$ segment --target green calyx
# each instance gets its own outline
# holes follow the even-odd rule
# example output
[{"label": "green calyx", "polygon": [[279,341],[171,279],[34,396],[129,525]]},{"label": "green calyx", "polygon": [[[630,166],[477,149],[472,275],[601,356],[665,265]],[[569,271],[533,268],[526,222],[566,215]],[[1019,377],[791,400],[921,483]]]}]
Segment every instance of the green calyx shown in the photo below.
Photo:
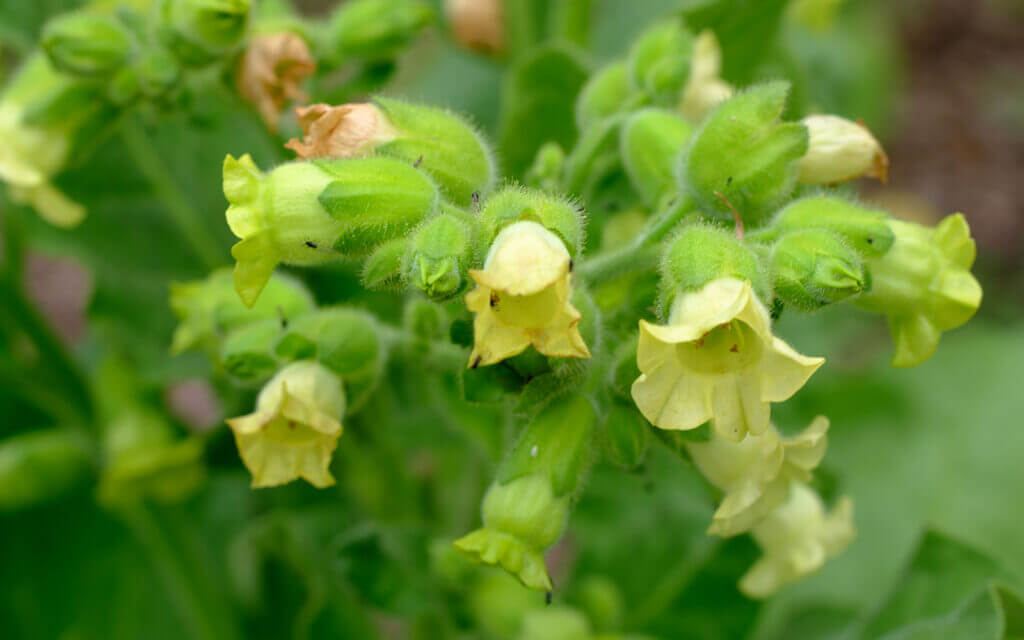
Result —
[{"label": "green calyx", "polygon": [[457,205],[465,207],[488,195],[493,187],[497,173],[493,153],[480,134],[460,117],[442,109],[417,105],[393,99],[377,97],[374,102],[383,112],[390,125],[397,131],[397,137],[376,147],[377,153],[399,159],[422,170],[431,176],[448,200]]},{"label": "green calyx", "polygon": [[626,62],[615,62],[604,67],[591,75],[577,97],[575,107],[575,118],[578,129],[583,132],[601,120],[618,112],[630,100],[633,90],[630,84]]},{"label": "green calyx", "polygon": [[82,13],[64,14],[48,21],[41,36],[40,45],[56,68],[65,73],[94,79],[109,77],[127,64],[136,46],[134,35],[113,15]]},{"label": "green calyx", "polygon": [[871,274],[871,289],[853,300],[854,304],[863,309],[887,315],[896,348],[892,365],[908,367],[922,363],[933,355],[943,332],[964,325],[978,309],[982,296],[982,289],[969,270],[975,260],[976,248],[963,214],[954,214],[946,217],[935,229],[893,219],[887,222],[895,238],[890,250],[880,257],[870,259],[865,263]]},{"label": "green calyx", "polygon": [[384,60],[392,58],[405,48],[420,31],[434,20],[434,13],[429,4],[418,0],[354,0],[341,5],[331,17],[327,29],[328,46],[331,54],[343,59],[353,57],[371,60]]},{"label": "green calyx", "polygon": [[782,236],[772,249],[770,261],[770,269],[775,294],[786,304],[805,310],[814,310],[842,300],[863,290],[867,279],[859,254],[832,233],[822,230],[802,230],[788,233]]},{"label": "green calyx", "polygon": [[694,35],[686,28],[681,19],[676,18],[661,22],[648,29],[635,41],[628,55],[627,66],[629,81],[634,88],[646,92],[659,104],[674,105],[680,92],[689,78],[691,62],[694,46]]},{"label": "green calyx", "polygon": [[627,119],[622,128],[620,143],[622,162],[633,186],[640,195],[647,207],[655,209],[676,186],[675,167],[692,132],[691,126],[676,113],[658,108],[648,108],[636,112]]},{"label": "green calyx", "polygon": [[519,221],[532,221],[540,224],[561,238],[571,256],[578,257],[584,245],[584,225],[583,214],[571,203],[559,197],[534,189],[511,186],[499,191],[485,202],[478,217],[481,230],[478,239],[478,256],[486,255],[488,249],[498,234],[504,227]]},{"label": "green calyx", "polygon": [[549,192],[559,191],[565,169],[566,159],[565,151],[556,142],[550,142],[543,145],[538,151],[533,163],[523,176],[527,186]]},{"label": "green calyx", "polygon": [[279,363],[273,353],[274,347],[279,339],[286,319],[267,319],[248,324],[233,331],[224,338],[220,353],[220,363],[225,372],[233,379],[244,384],[260,384],[268,380],[279,369]]},{"label": "green calyx", "polygon": [[684,227],[668,244],[662,256],[659,292],[660,305],[663,310],[669,309],[675,296],[680,293],[698,291],[707,283],[720,278],[729,277],[749,281],[759,299],[766,303],[771,299],[769,284],[763,268],[754,252],[738,240],[731,231],[707,225],[694,224]]},{"label": "green calyx", "polygon": [[830,196],[812,196],[795,201],[779,212],[765,233],[771,235],[806,229],[819,229],[828,231],[840,237],[864,258],[883,256],[894,243],[895,235],[889,224],[890,216],[885,211],[868,209],[851,203],[841,198]]},{"label": "green calyx", "polygon": [[240,44],[248,26],[253,0],[163,0],[159,12],[161,22],[160,33],[165,43],[183,65],[195,67],[205,66],[224,56]]},{"label": "green calyx", "polygon": [[472,219],[464,214],[445,213],[427,221],[413,233],[404,271],[407,282],[434,300],[447,300],[464,289],[467,271],[473,256],[473,235]]},{"label": "green calyx", "polygon": [[679,185],[693,197],[699,209],[708,215],[726,219],[739,215],[748,227],[760,226],[792,192],[796,183],[797,160],[806,153],[808,142],[807,128],[799,123],[785,123],[780,120],[789,88],[785,82],[772,82],[753,87],[733,97],[716,108],[694,134],[690,145],[682,157],[678,172]]}]

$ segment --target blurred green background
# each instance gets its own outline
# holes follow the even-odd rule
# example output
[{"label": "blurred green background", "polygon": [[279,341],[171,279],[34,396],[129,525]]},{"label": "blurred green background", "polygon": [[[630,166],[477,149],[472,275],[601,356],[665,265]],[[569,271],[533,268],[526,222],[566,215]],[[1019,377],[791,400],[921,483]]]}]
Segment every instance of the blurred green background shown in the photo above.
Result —
[{"label": "blurred green background", "polygon": [[[980,575],[1024,576],[1024,317],[1024,3],[1012,0],[848,0],[831,25],[815,29],[786,21],[777,36],[739,60],[730,57],[748,35],[742,18],[765,7],[757,0],[734,0],[720,25],[728,80],[739,84],[784,75],[794,81],[793,114],[819,110],[863,120],[880,136],[893,164],[888,186],[867,186],[861,196],[924,223],[958,210],[966,214],[979,245],[978,275],[986,291],[981,310],[971,324],[945,335],[936,357],[912,370],[891,369],[889,336],[881,320],[837,311],[782,319],[777,330],[802,353],[828,355],[828,363],[792,401],[775,409],[775,423],[793,432],[822,412],[833,420],[824,468],[826,491],[853,496],[858,539],[821,572],[760,605],[742,598],[733,585],[757,552],[748,540],[712,541],[703,533],[714,507],[695,471],[656,445],[642,471],[629,474],[605,464],[594,469],[565,540],[552,552],[557,604],[586,612],[592,624],[668,638],[828,638],[829,631],[883,611],[927,529],[960,541],[990,559],[959,549],[922,570],[941,585],[918,596],[931,603],[971,593]],[[27,252],[22,279],[50,326],[89,368],[111,351],[126,355],[146,406],[171,416],[178,430],[208,432],[207,474],[200,489],[181,503],[105,507],[88,481],[48,504],[0,513],[0,638],[372,638],[515,637],[523,610],[543,607],[543,598],[485,573],[454,566],[435,541],[460,535],[476,524],[480,498],[508,439],[489,410],[459,407],[445,379],[425,383],[407,363],[393,363],[382,389],[346,430],[334,463],[338,486],[319,492],[304,485],[252,492],[221,418],[246,411],[252,393],[216,393],[202,382],[208,367],[200,357],[166,355],[174,320],[166,301],[168,283],[202,277],[213,267],[192,254],[168,218],[166,194],[156,189],[140,145],[152,149],[184,194],[229,255],[219,168],[225,153],[252,153],[262,166],[288,156],[239,99],[226,91],[201,96],[188,113],[138,115],[87,162],[61,176],[60,186],[90,207],[89,218],[74,232],[55,229],[5,203],[5,233],[24,236]],[[502,66],[459,50],[434,31],[403,56],[391,93],[468,113],[488,134],[497,135]],[[597,0],[590,45],[596,65],[618,55],[650,19],[696,0]],[[0,0],[0,68],[5,77],[29,48],[45,18],[76,5],[72,2]],[[306,274],[322,302],[372,303],[400,317],[399,301],[359,292],[354,266]],[[7,382],[0,389],[0,438],[30,431],[54,421]],[[931,638],[990,637],[942,630]],[[303,2],[312,16],[325,10],[325,3]],[[0,350],[17,349],[16,340],[5,338]],[[452,414],[476,431],[456,428]]]}]

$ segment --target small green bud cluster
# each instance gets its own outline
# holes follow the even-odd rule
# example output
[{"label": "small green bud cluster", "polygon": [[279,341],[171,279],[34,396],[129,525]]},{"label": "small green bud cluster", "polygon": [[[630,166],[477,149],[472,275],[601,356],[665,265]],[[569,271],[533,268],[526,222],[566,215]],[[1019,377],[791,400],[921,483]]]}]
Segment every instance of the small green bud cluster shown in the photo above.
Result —
[{"label": "small green bud cluster", "polygon": [[402,51],[419,32],[434,21],[435,17],[430,5],[419,0],[355,0],[342,4],[328,19],[325,32],[325,52],[327,56],[336,56],[342,59],[357,58],[368,60],[389,60]]}]

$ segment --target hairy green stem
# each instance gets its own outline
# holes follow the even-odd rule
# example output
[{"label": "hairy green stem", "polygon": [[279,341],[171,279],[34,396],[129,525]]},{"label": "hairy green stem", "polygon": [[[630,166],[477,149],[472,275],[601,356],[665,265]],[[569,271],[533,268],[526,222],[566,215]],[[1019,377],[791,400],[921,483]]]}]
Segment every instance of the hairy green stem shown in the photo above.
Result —
[{"label": "hairy green stem", "polygon": [[128,118],[121,129],[122,136],[137,167],[151,184],[176,225],[206,268],[211,270],[225,263],[225,253],[220,244],[205,225],[199,212],[188,199],[164,162],[155,151],[153,145],[137,119]]}]

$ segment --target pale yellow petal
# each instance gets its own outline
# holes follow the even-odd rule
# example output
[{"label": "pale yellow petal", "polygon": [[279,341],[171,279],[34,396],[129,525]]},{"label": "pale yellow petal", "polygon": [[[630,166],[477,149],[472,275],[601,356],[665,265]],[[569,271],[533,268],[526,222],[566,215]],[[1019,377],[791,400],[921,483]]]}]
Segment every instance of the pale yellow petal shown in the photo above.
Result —
[{"label": "pale yellow petal", "polygon": [[765,350],[761,376],[761,398],[769,402],[781,402],[788,399],[803,386],[813,373],[825,362],[825,358],[802,356],[779,338],[772,338],[771,348]]},{"label": "pale yellow petal", "polygon": [[709,400],[711,391],[707,381],[701,377],[685,375],[682,369],[673,361],[667,361],[663,366],[641,375],[633,384],[631,390],[632,397],[639,410],[651,423],[660,428],[674,430],[688,430],[697,428],[712,418],[712,410]]},{"label": "pale yellow petal", "polygon": [[530,346],[531,342],[527,330],[502,324],[493,311],[489,307],[477,313],[474,319],[474,347],[467,365],[470,368],[489,365],[518,354]]}]

